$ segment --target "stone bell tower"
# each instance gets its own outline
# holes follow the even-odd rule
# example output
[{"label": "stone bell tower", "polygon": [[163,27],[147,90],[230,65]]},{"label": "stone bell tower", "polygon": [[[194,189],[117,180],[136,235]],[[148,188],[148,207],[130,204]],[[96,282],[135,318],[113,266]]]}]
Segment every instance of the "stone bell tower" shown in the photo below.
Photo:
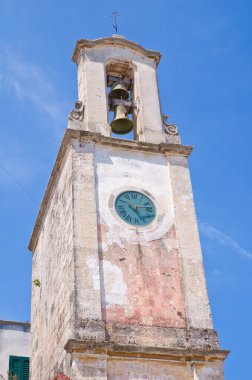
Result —
[{"label": "stone bell tower", "polygon": [[[193,148],[182,145],[176,126],[168,124],[166,115],[162,117],[157,83],[156,70],[161,57],[160,53],[148,50],[120,36],[116,36],[95,40],[79,40],[72,56],[78,67],[78,100],[69,116],[68,125],[39,212],[29,246],[33,254],[33,279],[39,280],[40,286],[32,286],[32,323],[31,380],[69,379],[74,380],[141,380],[223,380],[223,364],[228,352],[220,349],[217,334],[213,329],[207,292],[189,171],[187,160]],[[131,131],[134,138],[130,140],[124,139],[124,133]]]}]

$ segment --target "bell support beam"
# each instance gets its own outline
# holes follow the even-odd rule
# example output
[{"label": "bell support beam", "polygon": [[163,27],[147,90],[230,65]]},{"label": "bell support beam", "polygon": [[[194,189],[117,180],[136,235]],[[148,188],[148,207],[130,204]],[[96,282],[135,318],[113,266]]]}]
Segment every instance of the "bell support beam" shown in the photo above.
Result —
[{"label": "bell support beam", "polygon": [[114,83],[119,81],[123,83],[128,91],[132,90],[133,86],[133,81],[132,79],[128,79],[121,76],[116,76],[108,75],[107,78],[107,86],[110,87],[114,84]]},{"label": "bell support beam", "polygon": [[114,99],[108,98],[108,102],[110,109],[110,111],[114,111],[116,106],[122,105],[126,107],[128,111],[128,113],[132,113],[132,108],[135,106],[133,101],[132,100]]}]

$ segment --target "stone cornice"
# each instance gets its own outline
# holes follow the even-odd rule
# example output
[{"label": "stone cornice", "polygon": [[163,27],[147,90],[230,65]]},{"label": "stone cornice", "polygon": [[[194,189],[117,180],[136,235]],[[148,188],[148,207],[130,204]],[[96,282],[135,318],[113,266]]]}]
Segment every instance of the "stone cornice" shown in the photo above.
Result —
[{"label": "stone cornice", "polygon": [[221,362],[225,360],[230,351],[217,349],[212,350],[192,349],[190,348],[180,349],[157,347],[140,346],[134,345],[122,345],[107,341],[103,342],[87,340],[82,340],[70,339],[64,347],[67,352],[79,356],[93,356],[93,355],[122,358],[127,359],[127,358],[134,359],[132,358],[140,359],[169,360],[183,362],[187,361],[208,362]]},{"label": "stone cornice", "polygon": [[155,144],[147,142],[142,142],[133,140],[129,140],[118,138],[104,136],[98,133],[94,133],[86,131],[77,130],[71,129],[67,129],[62,144],[66,140],[74,139],[84,143],[92,142],[99,145],[104,145],[116,148],[122,148],[128,150],[133,150],[140,151],[148,153],[160,154],[161,153],[165,155],[179,155],[189,157],[193,149],[192,146],[186,146],[178,144],[165,143]]},{"label": "stone cornice", "polygon": [[148,153],[188,157],[192,151],[192,146],[185,146],[177,144],[167,144],[163,143],[157,144],[113,138],[104,136],[100,134],[77,130],[67,129],[63,138],[55,163],[40,207],[30,241],[28,247],[30,251],[34,252],[37,242],[41,226],[43,222],[46,212],[49,203],[62,166],[67,148],[72,140],[76,140],[82,143],[90,143],[118,148],[128,150],[140,151]]},{"label": "stone cornice", "polygon": [[136,43],[128,40],[121,36],[115,36],[92,40],[82,39],[77,41],[72,58],[73,61],[77,63],[78,59],[81,49],[86,48],[93,48],[99,46],[112,46],[126,48],[130,49],[142,55],[152,59],[156,62],[156,65],[158,65],[160,61],[161,57],[161,53],[156,51],[148,50]]}]

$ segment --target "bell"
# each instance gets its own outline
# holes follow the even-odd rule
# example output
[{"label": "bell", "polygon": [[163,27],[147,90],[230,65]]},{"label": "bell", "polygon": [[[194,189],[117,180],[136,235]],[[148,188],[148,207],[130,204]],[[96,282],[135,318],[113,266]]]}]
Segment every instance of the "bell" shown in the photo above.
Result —
[{"label": "bell", "polygon": [[116,106],[114,114],[114,119],[111,124],[112,131],[117,134],[126,134],[130,132],[133,128],[133,123],[128,117],[128,115],[126,107],[123,105],[119,105],[117,106]]},{"label": "bell", "polygon": [[115,82],[111,87],[111,90],[109,94],[108,95],[109,98],[116,99],[122,99],[127,100],[129,96],[128,92],[125,86],[122,82],[118,81],[119,82]]}]

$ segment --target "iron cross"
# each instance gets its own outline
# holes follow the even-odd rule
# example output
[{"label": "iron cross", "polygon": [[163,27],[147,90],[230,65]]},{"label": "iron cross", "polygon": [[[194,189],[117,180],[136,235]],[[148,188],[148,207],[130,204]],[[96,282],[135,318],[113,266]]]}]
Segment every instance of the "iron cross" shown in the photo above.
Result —
[{"label": "iron cross", "polygon": [[118,33],[118,29],[117,18],[119,16],[121,16],[119,12],[117,10],[113,10],[115,11],[113,12],[111,17],[114,17],[115,21],[115,24],[112,26],[115,28],[116,34]]}]

